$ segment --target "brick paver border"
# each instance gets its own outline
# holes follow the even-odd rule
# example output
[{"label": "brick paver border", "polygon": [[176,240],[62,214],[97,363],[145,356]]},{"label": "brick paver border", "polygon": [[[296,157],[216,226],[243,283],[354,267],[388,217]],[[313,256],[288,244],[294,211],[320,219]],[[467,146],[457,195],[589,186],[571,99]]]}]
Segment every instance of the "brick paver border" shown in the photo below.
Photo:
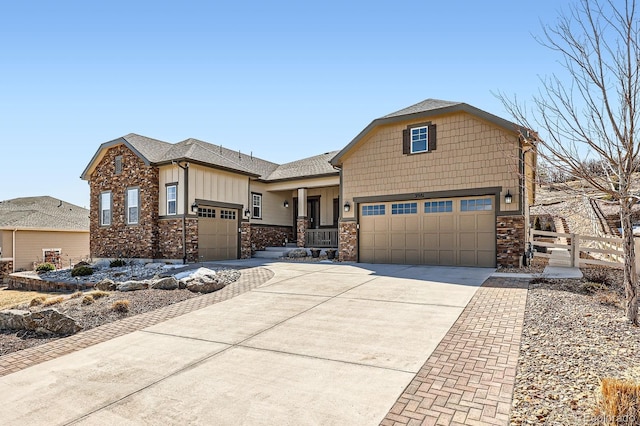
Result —
[{"label": "brick paver border", "polygon": [[37,346],[0,356],[0,377],[7,375],[51,359],[80,350],[85,348],[156,324],[161,322],[232,298],[256,288],[265,283],[275,274],[271,271],[261,267],[242,269],[240,279],[218,291],[182,301],[150,312],[133,316],[97,327],[63,338]]},{"label": "brick paver border", "polygon": [[385,426],[440,425],[508,425],[526,305],[528,279],[520,279],[491,277],[482,285],[436,349],[401,395],[380,424]]}]

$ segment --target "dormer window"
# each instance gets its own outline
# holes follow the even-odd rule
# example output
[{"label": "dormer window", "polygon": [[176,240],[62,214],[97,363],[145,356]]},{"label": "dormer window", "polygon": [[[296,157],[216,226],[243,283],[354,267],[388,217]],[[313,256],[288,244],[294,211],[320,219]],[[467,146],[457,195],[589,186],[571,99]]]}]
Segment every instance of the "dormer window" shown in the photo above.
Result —
[{"label": "dormer window", "polygon": [[428,148],[428,126],[423,126],[411,129],[411,153],[427,152]]}]

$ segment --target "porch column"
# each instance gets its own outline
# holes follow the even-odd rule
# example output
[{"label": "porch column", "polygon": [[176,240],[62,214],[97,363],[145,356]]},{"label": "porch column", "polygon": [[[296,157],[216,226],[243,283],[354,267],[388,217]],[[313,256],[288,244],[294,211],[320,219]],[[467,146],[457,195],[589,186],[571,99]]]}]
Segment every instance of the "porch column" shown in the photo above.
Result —
[{"label": "porch column", "polygon": [[308,221],[307,204],[307,188],[298,188],[298,216],[296,221],[297,227],[297,247],[305,247],[306,241],[306,231],[309,225]]}]

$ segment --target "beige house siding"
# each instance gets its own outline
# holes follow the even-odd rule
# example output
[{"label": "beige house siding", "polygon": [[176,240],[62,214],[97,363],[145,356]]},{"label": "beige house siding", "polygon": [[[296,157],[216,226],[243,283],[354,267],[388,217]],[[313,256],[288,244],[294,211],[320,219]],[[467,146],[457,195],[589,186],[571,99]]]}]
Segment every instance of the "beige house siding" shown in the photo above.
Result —
[{"label": "beige house siding", "polygon": [[[292,226],[293,220],[293,197],[289,191],[272,192],[269,185],[261,182],[251,181],[250,192],[262,194],[262,219],[251,218],[250,223],[266,225]],[[285,209],[284,204],[285,200],[289,202],[289,207]],[[251,204],[248,209],[252,210]]]},{"label": "beige house siding", "polygon": [[[189,188],[188,203],[189,207],[197,199],[237,204],[241,204],[246,208],[248,202],[249,180],[247,176],[201,166],[191,163],[188,169],[189,177]],[[159,216],[166,216],[166,184],[178,182],[177,195],[177,215],[184,214],[184,171],[176,165],[168,165],[159,167]]]},{"label": "beige house siding", "polygon": [[[32,270],[34,262],[43,262],[43,249],[61,249],[61,259],[64,266],[69,266],[70,262],[75,263],[89,256],[89,232],[44,231],[22,231],[18,230],[15,234],[16,239],[15,244],[16,248],[15,265],[15,270]],[[6,239],[3,236],[3,244]],[[3,257],[5,255],[3,246]]]},{"label": "beige house siding", "polygon": [[[353,196],[359,197],[422,192],[464,190],[472,188],[502,187],[500,211],[519,211],[519,145],[517,136],[467,113],[455,113],[430,118],[437,129],[437,145],[435,151],[421,154],[404,155],[402,145],[402,131],[410,124],[422,123],[424,119],[409,121],[381,126],[375,129],[343,158],[343,201],[353,202]],[[513,196],[513,204],[507,205],[502,202],[508,189]],[[348,213],[343,213],[345,218],[354,217],[355,208]]]},{"label": "beige house siding", "polygon": [[13,257],[13,241],[12,237],[13,231],[0,231],[0,245],[1,253],[0,258],[9,258]]}]

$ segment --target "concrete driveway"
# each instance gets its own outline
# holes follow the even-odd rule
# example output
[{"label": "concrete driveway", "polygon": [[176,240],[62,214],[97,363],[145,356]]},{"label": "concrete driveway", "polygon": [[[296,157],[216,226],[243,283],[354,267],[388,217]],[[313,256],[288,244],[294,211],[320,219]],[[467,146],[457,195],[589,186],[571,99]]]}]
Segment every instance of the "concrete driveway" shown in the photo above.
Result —
[{"label": "concrete driveway", "polygon": [[117,425],[150,424],[265,425],[377,425],[382,419],[458,317],[477,289],[494,270],[474,268],[417,267],[394,265],[276,263],[264,264],[276,273],[269,282],[257,289],[226,301],[0,378],[1,424],[58,424]]}]

